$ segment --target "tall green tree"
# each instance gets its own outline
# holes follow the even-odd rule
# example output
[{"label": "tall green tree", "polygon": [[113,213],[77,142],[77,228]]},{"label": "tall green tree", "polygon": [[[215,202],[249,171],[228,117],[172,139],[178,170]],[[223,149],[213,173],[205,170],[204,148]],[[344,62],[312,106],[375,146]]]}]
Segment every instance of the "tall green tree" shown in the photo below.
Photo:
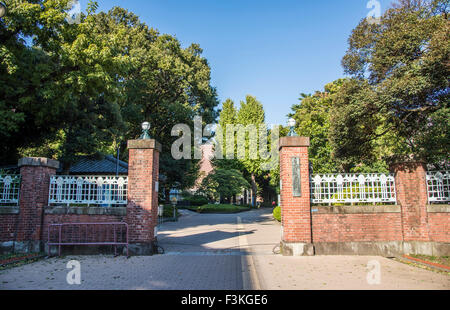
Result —
[{"label": "tall green tree", "polygon": [[[224,169],[235,169],[241,171],[244,169],[237,159],[227,159],[227,144],[226,133],[227,125],[233,125],[237,124],[237,116],[238,112],[235,106],[233,101],[231,99],[227,99],[223,104],[223,106],[219,116],[219,125],[222,131],[221,144],[216,147],[221,147],[223,157],[222,159],[214,158],[213,163],[214,167]],[[236,142],[233,146],[234,150],[234,154],[236,155]],[[216,134],[216,140],[217,138],[217,132]],[[236,135],[234,137],[236,140]]]},{"label": "tall green tree", "polygon": [[[259,125],[265,124],[265,112],[262,103],[253,96],[247,95],[245,101],[241,101],[239,110],[237,116],[237,123],[244,126],[252,125],[256,126],[259,138]],[[250,143],[249,138],[251,137],[245,136],[245,142],[246,154],[244,159],[240,159],[239,161],[250,176],[252,189],[252,204],[256,205],[256,197],[258,190],[257,181],[257,177],[262,175],[265,172],[261,169],[263,161],[260,157],[260,154],[250,154]],[[255,155],[256,159],[252,159],[251,155]],[[258,144],[258,150],[260,148],[258,141],[254,142]]]},{"label": "tall green tree", "polygon": [[121,111],[125,124],[125,130],[119,139],[125,140],[138,137],[140,133],[140,122],[149,121],[151,125],[150,135],[162,144],[163,150],[161,157],[161,171],[166,177],[162,185],[167,193],[174,185],[181,189],[189,188],[194,185],[198,168],[198,160],[184,160],[174,161],[171,155],[171,145],[179,137],[171,137],[171,128],[178,124],[186,124],[193,128],[193,116],[201,116],[203,120],[203,125],[213,122],[217,117],[216,108],[218,104],[216,90],[210,84],[210,68],[205,58],[201,56],[202,50],[197,44],[193,44],[187,48],[182,48],[180,42],[175,38],[169,35],[161,35],[155,30],[142,23],[136,15],[124,9],[116,7],[106,13],[101,12],[96,15],[98,31],[102,33],[113,33],[120,34],[120,50],[128,57],[130,66],[122,80],[123,99],[120,103]]},{"label": "tall green tree", "polygon": [[[14,159],[21,155],[17,151],[32,146],[37,152],[57,152],[66,169],[78,154],[92,153],[103,143],[110,140],[110,133],[122,125],[118,101],[120,96],[119,77],[126,60],[110,36],[99,36],[90,30],[95,26],[93,15],[82,15],[80,24],[72,24],[66,20],[69,1],[58,1],[11,1],[8,5],[8,14],[1,23],[2,46],[0,48],[13,61],[3,65],[1,69],[6,73],[0,81],[2,92],[0,105],[16,115],[16,124],[7,126],[12,130],[6,131],[2,147],[11,148],[10,157]],[[55,144],[59,152],[45,147],[46,142],[58,140]],[[35,154],[50,156],[55,154]]]},{"label": "tall green tree", "polygon": [[449,56],[450,52],[450,24],[448,20],[448,1],[401,1],[397,6],[386,11],[379,24],[363,21],[354,29],[349,41],[349,49],[343,60],[344,70],[353,77],[342,87],[333,110],[332,126],[330,130],[330,139],[334,149],[334,157],[344,166],[348,166],[350,161],[371,161],[382,137],[385,157],[390,160],[419,159],[434,163],[441,163],[448,160],[448,150],[450,146],[449,128],[450,76]]},{"label": "tall green tree", "polygon": [[162,35],[156,30],[141,22],[136,15],[117,6],[108,12],[96,12],[97,3],[91,1],[86,14],[82,14],[78,25],[66,21],[69,0],[37,0],[33,1],[8,1],[8,15],[0,21],[0,52],[3,56],[0,65],[0,116],[0,141],[2,161],[14,161],[25,154],[33,156],[46,156],[61,160],[67,170],[78,155],[90,155],[96,153],[112,153],[121,148],[122,159],[127,159],[126,140],[140,137],[140,123],[147,120],[152,124],[151,136],[161,142],[163,149],[161,160],[162,173],[166,175],[165,187],[169,188],[175,184],[183,188],[192,185],[197,165],[197,161],[186,161],[174,163],[170,153],[171,144],[177,138],[171,136],[171,129],[175,124],[184,123],[193,127],[193,118],[197,115],[202,116],[204,124],[211,123],[216,119],[218,102],[215,88],[210,85],[210,68],[206,59],[201,56],[202,50],[196,43],[184,49],[177,39],[169,35]]},{"label": "tall green tree", "polygon": [[339,90],[344,81],[342,78],[326,85],[323,91],[318,91],[313,95],[301,94],[300,103],[292,107],[293,113],[291,116],[297,121],[296,132],[301,136],[310,137],[311,144],[309,150],[309,157],[312,164],[314,173],[327,173],[336,172],[338,168],[331,155],[332,149],[328,138],[328,134],[331,124],[330,118],[331,114],[330,112],[333,106],[333,97]]}]

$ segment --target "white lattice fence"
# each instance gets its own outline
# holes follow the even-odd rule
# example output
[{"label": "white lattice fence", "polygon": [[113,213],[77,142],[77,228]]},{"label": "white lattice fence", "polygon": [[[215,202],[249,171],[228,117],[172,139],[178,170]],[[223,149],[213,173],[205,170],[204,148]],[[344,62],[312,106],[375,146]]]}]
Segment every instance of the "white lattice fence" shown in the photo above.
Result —
[{"label": "white lattice fence", "polygon": [[20,188],[21,182],[21,175],[0,175],[0,205],[18,205],[19,201]]},{"label": "white lattice fence", "polygon": [[439,171],[437,172],[427,172],[426,181],[427,179],[428,197],[428,201],[431,203],[444,203],[450,201],[450,171]]},{"label": "white lattice fence", "polygon": [[345,204],[368,203],[374,204],[379,203],[396,203],[395,179],[393,175],[389,174],[324,174],[311,176],[311,200],[313,204]]},{"label": "white lattice fence", "polygon": [[118,205],[127,205],[127,193],[128,177],[98,176],[53,176],[50,181],[49,196],[49,204],[78,205],[101,205],[105,206]]}]

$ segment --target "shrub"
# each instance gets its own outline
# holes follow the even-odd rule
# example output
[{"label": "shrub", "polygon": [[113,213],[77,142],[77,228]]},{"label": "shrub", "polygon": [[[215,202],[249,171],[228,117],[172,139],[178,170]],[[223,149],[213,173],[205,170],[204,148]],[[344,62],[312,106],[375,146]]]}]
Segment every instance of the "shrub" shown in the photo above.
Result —
[{"label": "shrub", "polygon": [[275,208],[274,207],[273,214],[274,218],[279,222],[281,222],[281,207],[279,206]]},{"label": "shrub", "polygon": [[205,205],[196,207],[192,207],[188,208],[189,210],[200,213],[210,213],[223,214],[236,213],[248,211],[251,209],[243,206],[232,205],[226,204],[213,205],[209,204],[210,205]]},{"label": "shrub", "polygon": [[200,206],[208,204],[208,202],[209,202],[207,197],[200,195],[192,195],[185,198],[185,200],[189,202],[191,206]]},{"label": "shrub", "polygon": [[[174,215],[174,206],[170,205],[164,205],[163,213],[163,217],[166,218],[173,218]],[[176,214],[178,218],[180,215],[179,211],[178,213],[178,208],[175,207],[176,209]]]}]

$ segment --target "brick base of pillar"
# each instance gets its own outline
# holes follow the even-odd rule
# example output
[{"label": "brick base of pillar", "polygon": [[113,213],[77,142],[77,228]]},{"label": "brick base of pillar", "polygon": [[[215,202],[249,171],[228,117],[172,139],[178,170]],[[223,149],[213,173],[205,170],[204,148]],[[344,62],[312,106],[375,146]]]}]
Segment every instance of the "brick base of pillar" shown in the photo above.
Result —
[{"label": "brick base of pillar", "polygon": [[310,243],[291,243],[283,241],[280,244],[281,255],[286,256],[314,256],[315,254],[315,249],[314,244]]},{"label": "brick base of pillar", "polygon": [[0,242],[0,254],[5,254],[18,253],[22,254],[37,253],[41,252],[44,247],[43,241],[40,241],[33,240],[29,241],[15,241],[17,242],[12,241]]},{"label": "brick base of pillar", "polygon": [[129,246],[129,255],[134,256],[150,256],[158,254],[157,242],[155,241],[143,243],[130,243]]}]

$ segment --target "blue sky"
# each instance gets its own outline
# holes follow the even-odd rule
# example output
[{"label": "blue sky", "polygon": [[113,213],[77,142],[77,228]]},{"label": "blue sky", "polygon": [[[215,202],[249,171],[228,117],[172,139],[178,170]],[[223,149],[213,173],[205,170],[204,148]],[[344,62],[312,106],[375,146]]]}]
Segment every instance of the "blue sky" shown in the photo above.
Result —
[{"label": "blue sky", "polygon": [[[292,105],[297,103],[301,93],[312,93],[316,90],[321,90],[325,84],[344,76],[341,61],[348,47],[347,42],[349,36],[361,19],[366,17],[371,10],[367,5],[369,0],[237,0],[98,0],[101,10],[106,11],[115,6],[121,6],[135,13],[147,24],[163,33],[174,35],[179,39],[184,47],[196,42],[201,46],[212,70],[212,85],[216,86],[221,102],[230,97],[238,106],[248,93],[255,96],[264,104],[267,124],[285,124]],[[382,12],[389,7],[393,0],[379,0]],[[86,9],[87,0],[81,0],[82,11]]]}]

